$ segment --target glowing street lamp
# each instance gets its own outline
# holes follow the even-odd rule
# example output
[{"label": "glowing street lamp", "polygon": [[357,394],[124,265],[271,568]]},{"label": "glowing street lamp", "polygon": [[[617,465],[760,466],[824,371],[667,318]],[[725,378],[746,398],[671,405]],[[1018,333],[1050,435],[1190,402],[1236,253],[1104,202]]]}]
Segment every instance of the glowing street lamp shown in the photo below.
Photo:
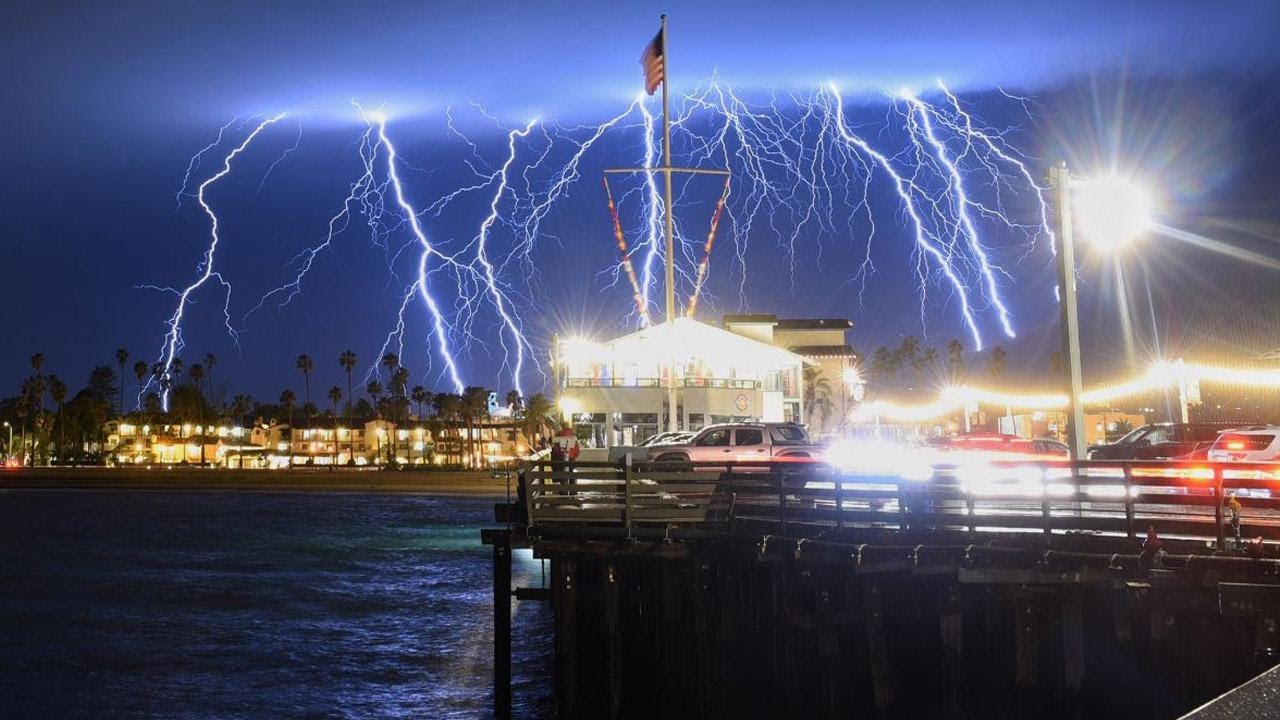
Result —
[{"label": "glowing street lamp", "polygon": [[1054,188],[1055,216],[1055,246],[1057,261],[1060,319],[1065,370],[1068,387],[1067,438],[1072,460],[1082,459],[1085,455],[1083,406],[1080,400],[1083,390],[1080,353],[1073,231],[1073,189],[1080,207],[1075,215],[1087,240],[1103,251],[1116,251],[1139,237],[1151,226],[1152,204],[1148,193],[1132,181],[1112,175],[1089,179],[1073,179],[1064,162],[1048,171]]},{"label": "glowing street lamp", "polygon": [[1149,231],[1152,225],[1152,200],[1146,189],[1129,179],[1113,175],[1087,180],[1073,179],[1072,184],[1075,213],[1081,234],[1092,246],[1107,253],[1119,250]]}]

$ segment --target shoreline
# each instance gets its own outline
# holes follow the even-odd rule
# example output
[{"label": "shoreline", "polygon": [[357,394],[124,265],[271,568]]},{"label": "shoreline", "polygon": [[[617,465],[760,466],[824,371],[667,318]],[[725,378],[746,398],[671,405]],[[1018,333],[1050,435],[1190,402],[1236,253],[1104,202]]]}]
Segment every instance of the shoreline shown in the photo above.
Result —
[{"label": "shoreline", "polygon": [[[508,486],[505,477],[493,477],[487,471],[388,471],[314,468],[283,470],[242,470],[183,468],[94,468],[13,468],[0,470],[0,492],[14,490],[123,490],[246,492],[331,492],[354,493],[404,493],[505,498]],[[511,489],[514,495],[514,474]]]}]

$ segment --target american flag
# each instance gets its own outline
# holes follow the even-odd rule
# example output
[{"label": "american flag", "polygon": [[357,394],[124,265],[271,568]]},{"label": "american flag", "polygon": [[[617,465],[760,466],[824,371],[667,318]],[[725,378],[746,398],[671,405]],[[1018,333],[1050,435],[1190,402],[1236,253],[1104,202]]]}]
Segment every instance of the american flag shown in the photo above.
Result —
[{"label": "american flag", "polygon": [[665,52],[663,42],[663,34],[660,30],[652,41],[647,45],[641,58],[640,62],[644,69],[645,79],[645,89],[649,95],[653,95],[659,84],[665,81]]}]

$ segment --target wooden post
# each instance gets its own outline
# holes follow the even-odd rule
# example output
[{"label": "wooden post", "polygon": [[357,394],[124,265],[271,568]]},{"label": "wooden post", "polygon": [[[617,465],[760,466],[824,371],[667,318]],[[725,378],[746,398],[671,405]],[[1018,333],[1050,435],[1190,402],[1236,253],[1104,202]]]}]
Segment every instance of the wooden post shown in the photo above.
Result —
[{"label": "wooden post", "polygon": [[1215,500],[1215,518],[1217,542],[1217,548],[1219,552],[1224,551],[1226,546],[1225,539],[1225,533],[1223,513],[1224,509],[1223,482],[1223,474],[1221,466],[1215,466],[1213,470],[1214,474]]},{"label": "wooden post", "polygon": [[632,457],[631,453],[626,453],[624,457],[624,525],[629,539],[631,537],[632,527],[631,486],[633,479],[633,474]]},{"label": "wooden post", "polygon": [[[606,633],[609,718],[615,720],[620,717],[622,709],[622,652],[621,629],[619,614],[619,594],[618,569],[611,563],[607,563],[605,569],[603,596],[604,615]],[[628,468],[630,467],[630,455],[627,454]]]},{"label": "wooden post", "polygon": [[882,598],[879,582],[870,578],[864,585],[863,607],[868,656],[875,706],[882,713],[894,702],[890,659],[888,649]]},{"label": "wooden post", "polygon": [[778,469],[775,464],[778,487],[778,494],[781,530],[783,536],[787,536],[788,530],[786,488],[786,474],[784,469]]},{"label": "wooden post", "polygon": [[908,520],[908,494],[903,487],[903,483],[900,481],[895,484],[900,518],[899,524],[900,530],[905,531],[910,529],[910,524]]},{"label": "wooden post", "polygon": [[1132,469],[1129,464],[1125,464],[1123,469],[1124,477],[1124,505],[1126,518],[1127,538],[1132,542],[1136,540],[1135,527],[1135,502],[1132,491],[1133,487]]},{"label": "wooden post", "polygon": [[843,518],[843,478],[838,472],[834,474],[835,492],[836,518],[837,529],[841,529],[844,527]]},{"label": "wooden post", "polygon": [[1021,692],[1035,688],[1038,681],[1038,663],[1037,610],[1031,601],[1024,597],[1017,597],[1014,603],[1016,682],[1016,686]]},{"label": "wooden post", "polygon": [[558,556],[552,560],[553,607],[555,626],[555,674],[557,682],[557,717],[563,720],[575,720],[579,717],[578,710],[577,663],[578,657],[576,631],[577,622],[576,601],[576,564],[574,560]]},{"label": "wooden post", "polygon": [[1080,692],[1083,687],[1085,671],[1083,603],[1079,590],[1066,590],[1060,607],[1061,617],[1064,681],[1068,699],[1073,703],[1078,701]]},{"label": "wooden post", "polygon": [[1047,544],[1051,537],[1051,503],[1048,495],[1046,492],[1042,499],[1042,513],[1043,533]]},{"label": "wooden post", "polygon": [[[727,467],[726,477],[728,491],[726,501],[725,516],[731,532],[734,528],[733,515],[736,497],[734,473],[734,467],[733,463],[729,463]],[[713,492],[713,498],[718,494]]]},{"label": "wooden post", "polygon": [[941,664],[941,683],[942,707],[945,717],[963,717],[962,693],[963,675],[963,657],[962,653],[963,633],[963,619],[959,587],[949,586],[942,589],[943,596],[939,627],[942,651]]},{"label": "wooden post", "polygon": [[494,715],[497,720],[506,720],[511,718],[511,585],[512,565],[510,535],[504,532],[493,544],[493,571],[494,655]]}]

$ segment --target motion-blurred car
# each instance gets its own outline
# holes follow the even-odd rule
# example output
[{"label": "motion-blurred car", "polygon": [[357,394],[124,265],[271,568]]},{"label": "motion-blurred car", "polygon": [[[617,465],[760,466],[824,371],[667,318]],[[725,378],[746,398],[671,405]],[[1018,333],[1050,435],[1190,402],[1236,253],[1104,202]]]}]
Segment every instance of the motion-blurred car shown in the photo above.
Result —
[{"label": "motion-blurred car", "polygon": [[976,451],[1024,456],[1047,456],[1052,457],[1069,455],[1069,448],[1063,443],[1050,439],[1028,439],[1013,435],[994,433],[966,433],[940,439],[933,444],[941,450],[950,451]]},{"label": "motion-blurred car", "polygon": [[1216,462],[1267,462],[1280,461],[1280,425],[1255,425],[1237,428],[1221,433],[1208,451],[1208,460]]},{"label": "motion-blurred car", "polygon": [[1096,446],[1088,450],[1089,460],[1154,460],[1203,458],[1204,454],[1214,443],[1227,425],[1208,423],[1159,423],[1145,425],[1130,432],[1114,443]]}]

